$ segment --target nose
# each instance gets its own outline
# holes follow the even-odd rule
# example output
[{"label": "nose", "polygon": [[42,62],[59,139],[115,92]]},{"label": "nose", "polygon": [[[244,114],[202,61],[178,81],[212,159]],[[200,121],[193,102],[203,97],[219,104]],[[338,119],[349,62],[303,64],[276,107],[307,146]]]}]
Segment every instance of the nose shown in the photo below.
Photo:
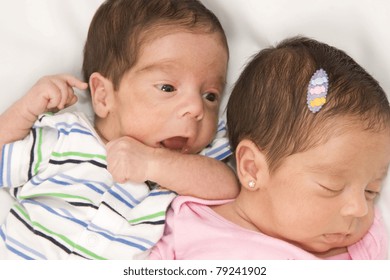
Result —
[{"label": "nose", "polygon": [[202,120],[204,115],[204,110],[203,97],[198,93],[200,92],[193,92],[183,96],[183,102],[181,107],[178,112],[179,113],[179,117],[189,117],[194,119],[198,121]]},{"label": "nose", "polygon": [[365,196],[364,191],[363,193],[359,192],[356,192],[356,194],[348,196],[345,200],[346,200],[341,210],[341,215],[344,216],[362,217],[368,214],[368,202]]}]

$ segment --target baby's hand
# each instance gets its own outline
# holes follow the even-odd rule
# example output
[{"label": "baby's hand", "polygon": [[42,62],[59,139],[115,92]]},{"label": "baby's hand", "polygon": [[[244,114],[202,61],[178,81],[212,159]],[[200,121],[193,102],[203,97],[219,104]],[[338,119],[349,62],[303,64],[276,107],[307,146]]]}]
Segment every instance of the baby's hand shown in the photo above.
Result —
[{"label": "baby's hand", "polygon": [[79,80],[73,76],[65,74],[61,74],[62,75],[45,76],[40,79],[29,91],[23,99],[26,107],[31,114],[37,116],[47,111],[55,111],[63,109],[76,103],[77,101],[77,97],[74,93],[73,87],[84,91],[88,86],[88,84]]},{"label": "baby's hand", "polygon": [[130,181],[140,183],[149,179],[147,177],[149,165],[152,158],[154,149],[132,138],[125,136],[111,141],[106,145],[107,153],[107,167],[114,180],[119,183],[123,183],[130,180]]}]

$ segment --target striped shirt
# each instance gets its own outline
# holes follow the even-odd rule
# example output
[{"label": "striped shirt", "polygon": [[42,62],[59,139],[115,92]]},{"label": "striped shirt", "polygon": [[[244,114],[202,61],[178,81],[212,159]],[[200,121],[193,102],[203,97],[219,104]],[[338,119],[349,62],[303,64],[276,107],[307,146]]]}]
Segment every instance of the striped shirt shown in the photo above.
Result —
[{"label": "striped shirt", "polygon": [[[115,183],[106,168],[107,164],[105,147],[89,122],[81,113],[63,113],[52,116],[47,114],[41,116],[35,124],[29,136],[22,140],[4,146],[0,166],[0,186],[7,188],[16,201],[0,230],[0,259],[146,259],[152,246],[160,239],[163,233],[167,208],[176,194],[169,190],[149,188],[147,184],[129,182],[122,184]],[[219,132],[213,144],[202,153],[215,158],[223,159],[229,152],[228,140],[218,139],[224,132],[225,128],[223,124],[219,127]]]}]

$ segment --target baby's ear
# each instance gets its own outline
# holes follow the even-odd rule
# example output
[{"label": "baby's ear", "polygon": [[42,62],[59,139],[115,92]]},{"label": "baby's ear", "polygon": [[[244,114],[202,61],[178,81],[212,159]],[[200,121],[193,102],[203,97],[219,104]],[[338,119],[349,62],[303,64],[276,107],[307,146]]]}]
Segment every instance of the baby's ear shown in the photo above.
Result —
[{"label": "baby's ear", "polygon": [[236,162],[237,174],[241,184],[243,188],[253,191],[263,187],[266,183],[269,178],[269,170],[267,161],[264,152],[260,150],[258,146],[250,140],[244,138],[238,145],[236,149]]},{"label": "baby's ear", "polygon": [[101,118],[105,118],[108,114],[112,105],[114,91],[112,82],[97,72],[94,72],[90,77],[89,81],[92,103],[93,109],[96,115]]}]

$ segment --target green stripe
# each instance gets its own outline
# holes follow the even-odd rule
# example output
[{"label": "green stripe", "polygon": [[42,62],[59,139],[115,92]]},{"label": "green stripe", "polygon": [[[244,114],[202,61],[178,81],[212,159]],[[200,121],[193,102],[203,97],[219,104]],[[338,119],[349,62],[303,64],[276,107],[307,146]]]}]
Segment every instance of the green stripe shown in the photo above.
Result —
[{"label": "green stripe", "polygon": [[72,195],[61,193],[38,193],[40,194],[36,194],[25,196],[19,196],[19,198],[23,199],[27,199],[44,196],[53,197],[66,198],[70,198],[83,200],[87,201],[91,203],[93,203],[93,201],[85,197]]},{"label": "green stripe", "polygon": [[51,155],[55,157],[63,157],[74,156],[91,159],[92,158],[97,158],[101,159],[106,160],[106,156],[105,155],[93,154],[84,153],[72,151],[70,151],[68,152],[60,153],[56,152],[52,152],[52,154]]},{"label": "green stripe", "polygon": [[56,236],[68,244],[82,252],[90,256],[95,259],[105,260],[105,258],[101,256],[100,256],[93,252],[77,244],[64,235],[54,232],[51,230],[45,227],[39,223],[35,221],[32,221],[29,216],[22,208],[17,205],[15,205],[16,207],[23,216],[30,221],[31,224],[50,234],[54,236]]},{"label": "green stripe", "polygon": [[38,170],[42,160],[42,148],[41,150],[42,144],[42,128],[39,128],[38,131],[38,137],[37,150],[37,154],[38,156],[37,161],[35,165],[34,170],[35,176],[38,172]]},{"label": "green stripe", "polygon": [[142,221],[147,220],[158,217],[162,217],[165,216],[166,212],[164,211],[160,211],[162,212],[159,212],[145,216],[137,218],[138,219],[128,220],[129,223],[134,223]]}]

